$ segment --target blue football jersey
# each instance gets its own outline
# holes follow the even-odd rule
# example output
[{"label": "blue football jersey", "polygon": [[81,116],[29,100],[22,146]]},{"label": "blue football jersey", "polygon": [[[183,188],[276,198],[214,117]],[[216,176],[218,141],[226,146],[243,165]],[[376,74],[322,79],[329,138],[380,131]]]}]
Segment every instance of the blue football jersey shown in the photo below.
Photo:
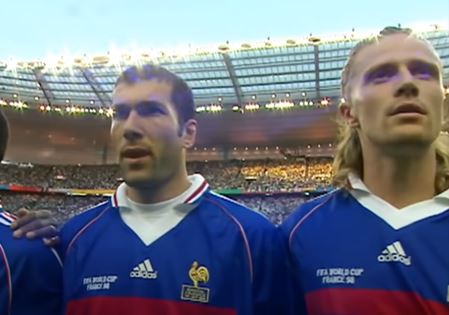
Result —
[{"label": "blue football jersey", "polygon": [[0,214],[0,314],[5,315],[58,315],[62,314],[62,267],[61,262],[55,250],[46,247],[41,240],[14,239],[10,225],[15,220],[15,216],[3,211]]},{"label": "blue football jersey", "polygon": [[290,255],[295,273],[298,301],[304,298],[309,315],[347,315],[352,314],[375,315],[383,314],[394,315],[449,315],[449,193],[445,192],[431,200],[418,203],[398,210],[362,187],[350,191],[344,189],[340,189],[304,204],[285,221],[281,228],[289,247]]},{"label": "blue football jersey", "polygon": [[203,178],[203,183],[185,200],[184,205],[191,208],[190,212],[177,224],[149,245],[145,244],[123,220],[116,195],[108,201],[74,218],[66,224],[61,233],[64,256],[64,280],[65,314],[70,315],[154,315],[243,315],[286,314],[288,306],[287,267],[286,250],[279,232],[265,217],[237,203],[211,192]]}]

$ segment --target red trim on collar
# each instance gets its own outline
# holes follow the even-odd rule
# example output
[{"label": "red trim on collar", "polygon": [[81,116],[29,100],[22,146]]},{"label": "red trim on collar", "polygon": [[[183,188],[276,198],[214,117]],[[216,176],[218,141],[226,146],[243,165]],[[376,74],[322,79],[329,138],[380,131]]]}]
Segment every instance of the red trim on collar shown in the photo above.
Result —
[{"label": "red trim on collar", "polygon": [[205,179],[198,189],[193,192],[192,195],[185,200],[184,203],[188,203],[186,204],[192,203],[198,199],[207,189],[208,188],[208,184],[206,180]]},{"label": "red trim on collar", "polygon": [[112,199],[113,197],[112,202],[112,206],[114,207],[118,207],[117,191],[116,191],[113,196]]},{"label": "red trim on collar", "polygon": [[[183,203],[184,204],[191,204],[198,200],[207,190],[209,187],[209,185],[205,179],[204,180],[204,177],[202,182],[199,186],[191,195],[187,197]],[[120,205],[118,201],[118,189],[117,189],[111,198],[112,206],[117,208],[121,206]]]}]

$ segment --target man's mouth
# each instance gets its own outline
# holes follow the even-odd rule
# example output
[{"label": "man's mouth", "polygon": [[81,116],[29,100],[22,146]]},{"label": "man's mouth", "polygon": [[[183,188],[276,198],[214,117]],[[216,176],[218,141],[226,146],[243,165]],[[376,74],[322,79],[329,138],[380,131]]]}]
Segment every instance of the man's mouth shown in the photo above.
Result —
[{"label": "man's mouth", "polygon": [[128,147],[124,149],[121,152],[120,156],[125,159],[131,159],[135,160],[147,157],[152,155],[152,153],[149,149],[141,147]]},{"label": "man's mouth", "polygon": [[390,114],[390,116],[408,114],[413,114],[426,115],[427,113],[422,107],[414,103],[405,103],[407,104],[403,104],[395,108]]}]

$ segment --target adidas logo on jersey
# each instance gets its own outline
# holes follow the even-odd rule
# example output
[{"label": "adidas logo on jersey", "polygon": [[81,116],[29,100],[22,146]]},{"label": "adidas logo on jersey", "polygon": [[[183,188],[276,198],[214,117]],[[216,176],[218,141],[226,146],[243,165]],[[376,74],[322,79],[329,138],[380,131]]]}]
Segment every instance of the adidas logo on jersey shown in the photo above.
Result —
[{"label": "adidas logo on jersey", "polygon": [[151,263],[149,259],[146,259],[132,270],[130,273],[130,277],[132,278],[153,279],[157,279],[157,271],[154,271],[154,270]]},{"label": "adidas logo on jersey", "polygon": [[387,246],[378,257],[378,261],[381,262],[400,262],[406,266],[410,266],[411,264],[411,257],[406,255],[406,254],[400,242],[398,241],[397,241],[392,244]]}]

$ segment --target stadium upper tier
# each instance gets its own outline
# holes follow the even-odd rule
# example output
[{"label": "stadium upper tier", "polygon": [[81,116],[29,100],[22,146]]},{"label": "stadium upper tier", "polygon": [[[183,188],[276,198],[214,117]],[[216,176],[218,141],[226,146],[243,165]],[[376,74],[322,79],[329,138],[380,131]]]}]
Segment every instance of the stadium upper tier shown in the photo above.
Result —
[{"label": "stadium upper tier", "polygon": [[[257,44],[244,44],[238,47],[232,47],[228,44],[222,45],[213,50],[199,52],[179,53],[146,52],[129,54],[112,52],[102,56],[73,58],[65,56],[52,61],[22,62],[0,62],[0,98],[25,102],[31,106],[53,106],[76,105],[93,108],[109,106],[114,83],[120,71],[130,65],[150,62],[159,64],[174,72],[186,80],[193,90],[197,105],[206,105],[215,104],[224,108],[251,103],[267,103],[274,100],[317,100],[325,98],[339,98],[340,92],[339,87],[341,71],[351,49],[361,37],[353,34],[338,38],[320,38],[310,36],[303,40],[289,40],[279,43],[268,41]],[[421,35],[429,40],[437,50],[444,64],[444,76],[445,84],[449,83],[449,29],[434,26],[432,31],[421,32]]]}]

